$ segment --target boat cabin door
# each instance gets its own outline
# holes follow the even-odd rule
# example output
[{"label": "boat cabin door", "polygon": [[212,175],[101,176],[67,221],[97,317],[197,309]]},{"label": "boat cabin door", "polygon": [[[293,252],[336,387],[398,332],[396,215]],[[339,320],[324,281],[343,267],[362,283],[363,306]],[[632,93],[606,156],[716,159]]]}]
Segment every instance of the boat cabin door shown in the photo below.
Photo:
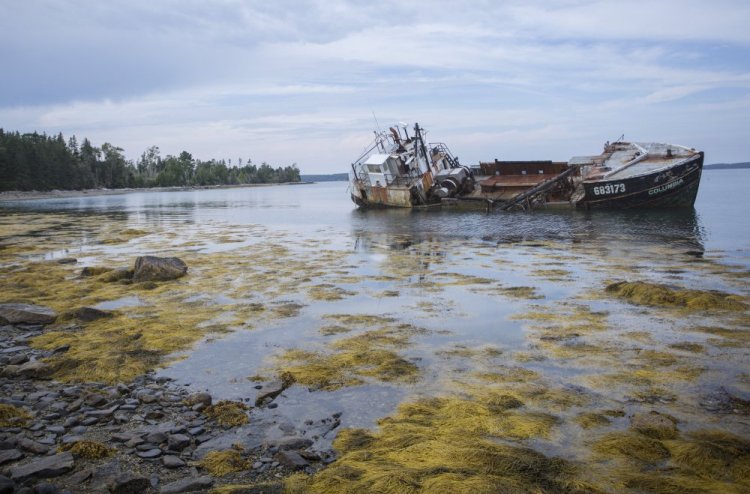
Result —
[{"label": "boat cabin door", "polygon": [[387,167],[388,154],[372,154],[364,164],[370,181],[370,185],[374,187],[379,186],[385,187],[387,184],[386,175],[389,171]]}]

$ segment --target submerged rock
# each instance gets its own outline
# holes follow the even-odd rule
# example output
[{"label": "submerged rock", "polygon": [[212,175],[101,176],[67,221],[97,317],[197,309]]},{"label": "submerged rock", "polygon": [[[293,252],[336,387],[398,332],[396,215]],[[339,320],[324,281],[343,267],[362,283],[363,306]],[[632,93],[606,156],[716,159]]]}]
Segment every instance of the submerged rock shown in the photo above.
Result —
[{"label": "submerged rock", "polygon": [[163,281],[176,279],[185,275],[188,269],[184,261],[176,257],[163,258],[154,256],[141,256],[136,259],[133,278],[134,282],[155,281]]},{"label": "submerged rock", "polygon": [[32,304],[10,303],[4,303],[0,305],[0,324],[51,324],[56,320],[57,314],[51,309],[47,307]]}]

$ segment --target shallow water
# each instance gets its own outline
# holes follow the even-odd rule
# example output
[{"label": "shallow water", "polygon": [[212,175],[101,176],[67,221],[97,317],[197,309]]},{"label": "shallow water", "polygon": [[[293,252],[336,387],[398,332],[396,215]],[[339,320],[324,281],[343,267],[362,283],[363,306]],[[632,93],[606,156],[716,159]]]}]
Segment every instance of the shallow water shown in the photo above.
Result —
[{"label": "shallow water", "polygon": [[[629,412],[656,407],[680,418],[684,431],[708,426],[748,435],[747,415],[712,411],[701,404],[719,392],[750,400],[748,349],[745,343],[731,345],[694,328],[711,325],[750,331],[737,314],[699,312],[690,314],[632,304],[604,295],[603,288],[615,280],[641,280],[701,290],[721,290],[746,298],[750,296],[750,211],[742,185],[750,179],[750,170],[705,172],[695,210],[598,212],[551,210],[511,214],[430,210],[358,211],[351,204],[345,183],[177,192],[142,192],[123,195],[0,203],[0,242],[16,249],[0,258],[2,265],[77,257],[80,265],[129,265],[137,254],[172,255],[210,261],[189,272],[189,282],[175,285],[173,297],[197,313],[220,307],[225,313],[207,315],[203,325],[223,326],[224,332],[210,334],[158,372],[216,397],[254,401],[257,383],[250,376],[274,377],[284,366],[284,351],[297,348],[331,354],[337,342],[380,326],[351,325],[344,334],[323,334],[320,329],[333,324],[330,315],[379,315],[413,327],[406,342],[390,349],[420,369],[416,383],[365,377],[362,384],[323,392],[296,385],[276,400],[279,407],[253,413],[296,425],[341,412],[342,427],[374,427],[377,420],[394,412],[398,404],[419,397],[461,392],[482,381],[477,375],[520,368],[536,372],[535,384],[585,397],[586,403],[557,408],[561,423],[552,437],[530,439],[529,444],[544,452],[572,458],[587,456],[583,431],[568,419],[585,410],[611,407]],[[678,372],[688,366],[703,369],[697,379],[603,380],[602,375],[662,365],[645,359],[650,350],[666,352],[675,360],[660,369]],[[97,307],[124,311],[150,304],[147,292],[98,301]],[[668,346],[688,342],[699,343],[705,350],[694,355]],[[256,317],[245,311],[249,303],[263,304],[265,311]],[[283,316],[269,314],[286,303],[298,307]],[[606,327],[594,330],[585,325],[598,316]],[[211,275],[218,267],[228,271],[218,282]],[[610,430],[628,427],[624,419],[613,421]],[[319,448],[329,447],[331,437],[319,439]],[[560,324],[580,326],[578,330],[560,328]],[[552,404],[541,402],[535,406],[547,410]],[[548,319],[533,319],[539,313],[551,315]],[[558,340],[554,331],[569,331]],[[525,295],[513,288],[529,287]]]}]

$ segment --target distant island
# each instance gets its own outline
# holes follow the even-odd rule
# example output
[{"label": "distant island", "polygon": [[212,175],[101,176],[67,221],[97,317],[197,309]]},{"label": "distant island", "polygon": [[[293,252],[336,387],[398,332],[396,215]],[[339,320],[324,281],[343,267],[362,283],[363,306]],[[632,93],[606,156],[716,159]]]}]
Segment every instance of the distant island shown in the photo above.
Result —
[{"label": "distant island", "polygon": [[738,163],[722,163],[706,165],[705,164],[704,168],[709,170],[728,169],[745,169],[750,168],[750,162],[742,162]]},{"label": "distant island", "polygon": [[86,137],[80,144],[74,135],[66,141],[61,133],[55,136],[35,132],[31,133],[7,132],[0,128],[0,191],[33,191],[141,188],[207,186],[284,183],[301,182],[300,174],[296,165],[274,167],[264,162],[257,166],[248,158],[244,163],[240,157],[234,167],[230,161],[212,159],[207,161],[196,159],[186,150],[176,156],[169,155],[162,157],[158,146],[151,146],[134,162],[125,158],[123,149],[108,143],[96,148]]},{"label": "distant island", "polygon": [[334,174],[321,174],[301,175],[301,180],[307,182],[319,182],[342,181],[348,181],[348,173],[336,173]]}]

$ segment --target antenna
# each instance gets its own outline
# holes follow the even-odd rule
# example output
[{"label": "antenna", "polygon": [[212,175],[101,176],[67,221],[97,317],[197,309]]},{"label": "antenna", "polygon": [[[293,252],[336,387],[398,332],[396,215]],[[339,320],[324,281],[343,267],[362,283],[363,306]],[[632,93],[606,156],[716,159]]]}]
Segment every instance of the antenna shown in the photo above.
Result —
[{"label": "antenna", "polygon": [[379,134],[381,132],[378,121],[374,112],[374,110],[371,110],[372,114],[376,124],[377,129]]}]

